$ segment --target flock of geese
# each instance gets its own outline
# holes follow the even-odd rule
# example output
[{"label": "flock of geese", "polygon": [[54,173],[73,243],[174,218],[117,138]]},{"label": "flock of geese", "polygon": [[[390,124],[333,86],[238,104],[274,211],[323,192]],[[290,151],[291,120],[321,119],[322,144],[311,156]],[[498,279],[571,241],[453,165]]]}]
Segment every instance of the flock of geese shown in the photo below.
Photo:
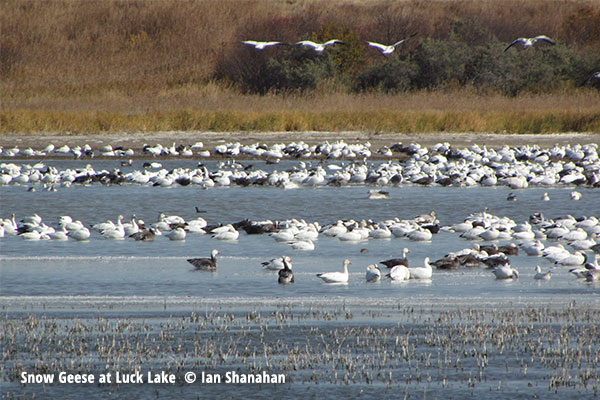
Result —
[{"label": "flock of geese", "polygon": [[[373,154],[370,143],[352,144],[340,141],[309,145],[303,142],[271,145],[230,143],[215,146],[214,152],[225,158],[211,171],[204,162],[198,163],[196,167],[165,169],[159,161],[144,161],[142,169],[133,168],[133,160],[120,168],[97,170],[90,164],[76,168],[59,169],[42,161],[32,163],[0,162],[0,185],[25,185],[32,191],[41,186],[51,191],[76,184],[89,185],[96,183],[108,185],[135,184],[163,187],[197,185],[206,188],[217,186],[273,186],[290,189],[306,186],[333,186],[356,185],[394,186],[405,184],[456,186],[506,186],[517,189],[533,186],[578,185],[600,188],[600,158],[597,144],[573,145],[556,145],[550,148],[529,145],[514,147],[504,146],[498,149],[475,145],[465,148],[455,148],[447,143],[439,143],[428,148],[415,143],[404,145],[399,143],[378,149],[375,154],[386,158],[377,162],[368,160]],[[276,165],[270,169],[255,167],[255,161],[244,162],[236,161],[245,158],[265,157],[267,164],[277,163],[280,158],[299,160],[297,164],[282,169]],[[373,197],[385,198],[385,193],[372,192]]]},{"label": "flock of geese", "polygon": [[[262,41],[248,40],[242,41],[243,44],[251,46],[258,50],[264,50],[271,47],[278,46],[301,46],[309,48],[318,53],[322,53],[327,47],[344,43],[343,41],[336,39],[332,39],[321,43],[308,40],[304,40],[294,43],[290,43],[279,41]],[[507,46],[504,51],[506,51],[511,47],[521,43],[524,48],[530,48],[538,42],[544,42],[554,46],[557,43],[546,35],[539,35],[531,38],[521,37],[516,39]],[[403,44],[409,39],[417,35],[417,33],[414,33],[408,37],[391,44],[384,44],[372,41],[365,41],[367,45],[380,51],[384,55],[389,55],[393,53],[397,47]]]},{"label": "flock of geese", "polygon": [[[231,224],[209,225],[203,217],[186,220],[180,216],[160,214],[157,223],[147,224],[133,215],[130,222],[123,222],[124,216],[119,216],[116,222],[106,221],[88,226],[66,215],[59,217],[58,229],[45,224],[39,215],[28,216],[17,222],[15,215],[0,220],[0,237],[17,235],[26,240],[90,240],[92,232],[108,240],[153,241],[156,236],[162,235],[173,241],[185,240],[187,234],[204,234],[216,240],[237,241],[247,235],[265,235],[295,251],[313,251],[320,237],[335,238],[341,242],[355,243],[383,239],[402,238],[411,242],[431,242],[438,233],[453,234],[466,241],[475,242],[470,246],[449,254],[431,263],[429,256],[417,267],[409,265],[409,249],[405,247],[400,257],[379,261],[383,267],[372,263],[367,267],[366,278],[369,282],[382,278],[382,268],[388,268],[387,277],[394,281],[403,281],[413,279],[431,279],[433,268],[445,271],[479,267],[489,268],[498,279],[519,279],[519,271],[511,265],[510,257],[523,252],[527,255],[539,257],[554,267],[567,267],[573,275],[591,281],[600,281],[600,267],[598,263],[600,222],[596,216],[577,218],[571,216],[549,219],[540,213],[533,214],[526,222],[518,223],[509,218],[495,216],[486,211],[469,215],[464,221],[451,225],[442,225],[434,211],[409,219],[394,218],[378,222],[363,220],[341,220],[325,225],[293,219],[282,221],[256,221],[244,220]],[[265,269],[279,271],[279,283],[294,283],[291,256],[281,256],[262,263]],[[347,258],[343,264],[343,271],[321,273],[316,276],[328,283],[347,283],[349,278],[348,267],[352,262]],[[219,251],[214,249],[209,258],[195,258],[186,260],[199,270],[216,271]],[[538,264],[534,278],[544,280],[550,279],[552,271],[543,272]],[[498,241],[511,241],[506,245],[498,246]]]}]

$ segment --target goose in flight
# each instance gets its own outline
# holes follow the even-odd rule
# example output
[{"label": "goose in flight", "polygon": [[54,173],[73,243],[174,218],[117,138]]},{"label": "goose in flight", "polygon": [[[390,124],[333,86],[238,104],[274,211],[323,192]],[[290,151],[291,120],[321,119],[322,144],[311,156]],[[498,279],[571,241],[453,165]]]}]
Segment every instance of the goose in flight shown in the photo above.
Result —
[{"label": "goose in flight", "polygon": [[333,39],[323,43],[318,43],[308,40],[304,40],[296,43],[296,45],[298,45],[310,47],[314,49],[314,51],[319,52],[319,53],[324,51],[327,45],[328,46],[333,45],[339,43],[341,44],[345,42],[340,41],[342,40]]},{"label": "goose in flight", "polygon": [[405,42],[410,38],[414,37],[417,33],[414,33],[409,37],[401,40],[391,45],[387,45],[375,42],[370,41],[366,41],[367,44],[372,47],[379,49],[384,55],[388,55],[394,52],[397,46],[401,45]]},{"label": "goose in flight", "polygon": [[287,43],[276,41],[260,41],[246,40],[241,43],[252,46],[257,50],[262,50],[268,47],[279,45],[288,45]]},{"label": "goose in flight", "polygon": [[522,37],[516,39],[507,46],[504,51],[506,51],[511,47],[519,43],[521,43],[525,48],[531,47],[538,41],[544,41],[552,45],[556,45],[556,42],[551,39],[547,36],[543,35],[541,35],[531,38],[526,38]]}]

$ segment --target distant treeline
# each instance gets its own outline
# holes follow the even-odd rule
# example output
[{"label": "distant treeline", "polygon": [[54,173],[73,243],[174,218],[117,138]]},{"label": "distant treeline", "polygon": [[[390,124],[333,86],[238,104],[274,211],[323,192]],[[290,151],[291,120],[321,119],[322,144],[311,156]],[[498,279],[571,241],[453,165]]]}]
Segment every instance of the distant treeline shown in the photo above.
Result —
[{"label": "distant treeline", "polygon": [[[0,4],[0,76],[3,88],[17,88],[25,92],[54,92],[79,94],[99,90],[158,90],[213,82],[248,93],[306,92],[314,89],[341,92],[390,92],[471,87],[482,93],[492,92],[510,95],[568,90],[583,86],[600,88],[600,79],[590,79],[593,73],[600,70],[600,3],[596,1],[507,0],[439,1],[341,1],[277,0],[221,1],[217,0],[143,1],[4,0]],[[343,40],[345,44],[326,49],[321,55],[304,47],[280,46],[259,51],[241,44],[242,40],[277,40],[292,43],[305,39],[323,41],[334,38]],[[519,36],[531,37],[546,34],[557,42],[554,46],[543,43],[527,49],[517,46],[504,53],[505,46]],[[365,40],[390,44],[417,33],[388,57],[365,45]]]}]

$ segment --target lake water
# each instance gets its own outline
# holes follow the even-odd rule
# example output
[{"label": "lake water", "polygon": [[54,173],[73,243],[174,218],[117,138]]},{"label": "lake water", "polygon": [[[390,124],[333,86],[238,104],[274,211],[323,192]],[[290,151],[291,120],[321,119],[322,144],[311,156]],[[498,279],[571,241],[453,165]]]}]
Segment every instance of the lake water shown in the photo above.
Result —
[{"label": "lake water", "polygon": [[[152,242],[106,240],[94,232],[89,242],[27,241],[11,235],[0,239],[0,306],[7,318],[18,318],[33,313],[62,319],[76,317],[87,318],[95,313],[104,313],[111,318],[143,316],[149,319],[209,310],[248,312],[257,309],[270,313],[285,304],[296,310],[342,308],[352,310],[358,315],[364,311],[413,306],[442,311],[465,307],[500,309],[535,307],[565,307],[573,302],[594,308],[600,306],[600,286],[575,279],[564,266],[555,266],[543,259],[520,254],[511,258],[511,265],[520,271],[520,280],[498,281],[489,270],[479,268],[452,272],[435,271],[431,281],[394,283],[386,279],[373,283],[365,282],[365,268],[369,264],[400,255],[404,247],[410,248],[410,264],[417,267],[426,256],[434,260],[474,244],[450,232],[440,232],[429,242],[412,242],[405,237],[349,243],[320,235],[314,251],[296,251],[266,235],[241,234],[236,242],[219,242],[208,235],[188,234],[185,242],[174,242],[161,235]],[[174,214],[190,219],[196,217],[195,206],[204,211],[201,215],[210,223],[234,223],[246,218],[253,220],[282,220],[293,218],[317,221],[323,225],[347,218],[379,221],[396,217],[408,219],[435,209],[441,225],[451,225],[487,208],[493,215],[510,217],[518,223],[526,221],[534,212],[541,212],[547,217],[600,215],[600,190],[577,188],[583,195],[580,201],[571,201],[569,195],[574,187],[530,188],[522,190],[477,187],[465,188],[407,185],[388,188],[390,199],[368,200],[368,186],[302,188],[289,190],[271,187],[225,187],[204,189],[194,186],[164,188],[138,185],[106,186],[95,184],[90,186],[76,185],[53,192],[42,190],[27,192],[27,186],[10,185],[1,187],[0,216],[7,217],[13,212],[20,218],[37,212],[48,225],[56,226],[59,216],[67,214],[87,225],[134,214],[148,223],[156,222],[159,213]],[[261,262],[283,255],[292,256],[295,284],[277,285],[277,272],[262,271]],[[326,285],[315,273],[341,270],[344,258],[351,259],[349,284],[345,285]],[[207,257],[212,249],[220,250],[218,273],[196,271],[185,260],[192,257]],[[533,277],[536,264],[554,272],[551,281],[535,281]],[[356,392],[334,384],[326,388],[334,398]],[[180,166],[194,167],[195,161],[163,161],[165,168]],[[77,161],[56,160],[47,162],[62,168],[78,166]],[[117,168],[118,161],[94,162],[94,168]],[[572,398],[595,397],[588,392],[570,391],[565,394]],[[273,390],[275,397],[293,397],[291,391]],[[398,318],[395,314],[377,322],[394,325]],[[50,393],[68,395],[69,391],[63,386]],[[517,202],[506,201],[509,191],[517,195]],[[546,191],[552,200],[544,202],[539,199]],[[470,394],[457,389],[451,397]],[[43,392],[30,385],[29,389],[43,397]],[[375,392],[384,397],[390,395],[380,388]],[[310,389],[306,393],[315,397],[320,392]],[[134,395],[123,387],[121,395]],[[10,387],[19,394],[18,384]],[[532,395],[524,388],[524,397]],[[193,397],[189,391],[182,397]]]}]

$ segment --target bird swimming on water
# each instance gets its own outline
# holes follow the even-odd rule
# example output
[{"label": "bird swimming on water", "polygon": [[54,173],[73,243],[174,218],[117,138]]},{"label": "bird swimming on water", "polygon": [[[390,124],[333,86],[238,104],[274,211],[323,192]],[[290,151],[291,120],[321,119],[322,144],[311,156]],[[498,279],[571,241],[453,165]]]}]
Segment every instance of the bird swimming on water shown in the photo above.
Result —
[{"label": "bird swimming on water", "polygon": [[283,284],[294,283],[294,278],[293,273],[291,267],[291,261],[292,261],[291,257],[287,256],[282,256],[282,261],[284,268],[278,271],[278,283]]},{"label": "bird swimming on water", "polygon": [[217,267],[217,260],[216,256],[221,253],[218,250],[214,249],[211,252],[211,258],[199,258],[187,259],[187,261],[194,266],[197,270],[212,271],[216,271]]}]

